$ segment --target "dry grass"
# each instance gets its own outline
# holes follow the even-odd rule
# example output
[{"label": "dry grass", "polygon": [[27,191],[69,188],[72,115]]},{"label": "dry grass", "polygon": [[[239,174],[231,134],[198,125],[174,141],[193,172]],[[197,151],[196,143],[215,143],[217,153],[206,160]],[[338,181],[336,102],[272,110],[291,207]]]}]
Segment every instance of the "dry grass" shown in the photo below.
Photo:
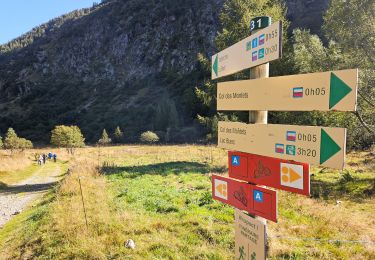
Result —
[{"label": "dry grass", "polygon": [[[61,157],[72,162],[71,174],[67,176],[55,193],[51,194],[48,200],[29,212],[27,218],[23,218],[22,214],[10,223],[15,231],[10,232],[4,247],[4,253],[0,253],[0,259],[27,258],[58,259],[179,259],[183,258],[206,259],[229,259],[234,255],[233,218],[233,208],[214,201],[210,197],[210,172],[225,172],[227,164],[227,154],[225,150],[209,146],[188,146],[126,146],[77,149],[74,158],[60,150]],[[348,166],[345,172],[332,171],[328,169],[313,168],[314,178],[312,190],[323,184],[325,197],[316,192],[315,197],[311,198],[279,191],[279,224],[269,222],[268,229],[270,237],[270,259],[371,259],[375,256],[374,245],[351,243],[327,243],[326,240],[358,240],[375,241],[375,196],[368,193],[375,178],[373,151],[350,154],[348,162]],[[86,227],[78,180],[80,176],[88,220],[88,230]],[[97,167],[105,162],[112,165],[104,177],[97,171]],[[125,249],[124,244],[128,238],[134,239],[137,246],[135,250]],[[324,241],[305,241],[300,238],[316,238]],[[337,198],[343,202],[336,206]],[[289,238],[276,238],[283,235]],[[361,199],[356,198],[362,193]]]},{"label": "dry grass", "polygon": [[24,152],[20,153],[10,154],[10,152],[2,150],[0,150],[0,174],[2,173],[9,172],[13,172],[21,170],[29,166],[33,163],[32,159],[28,153]]}]

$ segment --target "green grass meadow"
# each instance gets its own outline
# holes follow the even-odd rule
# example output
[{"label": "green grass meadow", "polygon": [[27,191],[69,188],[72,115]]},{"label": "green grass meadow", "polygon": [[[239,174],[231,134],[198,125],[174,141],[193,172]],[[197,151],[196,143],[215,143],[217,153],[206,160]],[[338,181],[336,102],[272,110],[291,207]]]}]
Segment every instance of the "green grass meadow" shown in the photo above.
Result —
[{"label": "green grass meadow", "polygon": [[[187,259],[234,259],[234,208],[212,200],[210,174],[227,174],[227,154],[225,150],[209,146],[181,146],[123,146],[103,148],[78,149],[76,159],[71,159],[71,172],[60,184],[33,207],[11,220],[0,232],[0,259]],[[347,168],[343,172],[320,168],[312,168],[311,198],[284,192],[278,192],[279,223],[268,222],[269,248],[269,259],[375,259],[374,244],[347,242],[352,241],[375,241],[375,208],[374,189],[375,175],[373,153],[369,151],[349,154]],[[88,223],[86,227],[79,186],[78,177],[81,182]],[[136,247],[133,251],[124,246],[127,239],[134,239]]]}]

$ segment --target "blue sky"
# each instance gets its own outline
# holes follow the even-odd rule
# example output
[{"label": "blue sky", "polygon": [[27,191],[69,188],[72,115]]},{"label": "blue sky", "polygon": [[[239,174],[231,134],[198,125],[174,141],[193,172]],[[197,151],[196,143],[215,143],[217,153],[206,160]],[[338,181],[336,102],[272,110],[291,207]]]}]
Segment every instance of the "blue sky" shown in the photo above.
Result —
[{"label": "blue sky", "polygon": [[94,0],[8,0],[6,1],[1,1],[0,6],[0,44],[3,44],[29,31],[33,28],[63,14],[80,8],[91,7],[94,2],[100,2],[100,0],[92,1]]}]

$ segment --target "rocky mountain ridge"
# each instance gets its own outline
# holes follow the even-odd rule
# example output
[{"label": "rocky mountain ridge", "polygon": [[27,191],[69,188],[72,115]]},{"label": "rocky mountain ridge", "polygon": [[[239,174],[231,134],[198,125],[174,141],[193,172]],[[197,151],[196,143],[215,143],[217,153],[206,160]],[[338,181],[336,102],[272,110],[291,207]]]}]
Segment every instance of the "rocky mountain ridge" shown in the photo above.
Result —
[{"label": "rocky mountain ridge", "polygon": [[[194,92],[194,86],[202,79],[196,54],[203,53],[209,56],[215,52],[214,39],[219,27],[218,16],[224,0],[187,1],[179,0],[108,0],[94,7],[75,11],[51,21],[7,44],[0,46],[0,133],[4,133],[8,127],[12,126],[22,135],[33,140],[49,141],[48,133],[56,124],[76,124],[80,126],[89,141],[95,141],[104,127],[111,131],[118,125],[124,129],[129,141],[135,141],[140,132],[151,129],[159,133],[163,140],[187,142],[198,140],[203,132],[195,121],[197,103]],[[305,26],[315,30],[320,27],[322,10],[326,7],[327,0],[292,1],[287,0],[288,12],[293,27]],[[312,10],[311,19],[306,19],[307,10]]]}]

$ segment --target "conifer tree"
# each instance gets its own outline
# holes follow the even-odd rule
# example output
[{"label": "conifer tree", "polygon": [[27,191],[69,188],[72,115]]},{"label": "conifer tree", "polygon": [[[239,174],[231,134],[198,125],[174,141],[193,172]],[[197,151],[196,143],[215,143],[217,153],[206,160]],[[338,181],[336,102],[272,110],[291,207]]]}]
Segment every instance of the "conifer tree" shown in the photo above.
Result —
[{"label": "conifer tree", "polygon": [[119,126],[117,126],[114,132],[114,138],[116,142],[117,143],[121,143],[123,140],[124,133],[123,132]]},{"label": "conifer tree", "polygon": [[102,145],[106,145],[110,143],[111,143],[112,140],[109,137],[105,128],[102,133],[102,135],[100,139],[98,140],[98,144]]}]

